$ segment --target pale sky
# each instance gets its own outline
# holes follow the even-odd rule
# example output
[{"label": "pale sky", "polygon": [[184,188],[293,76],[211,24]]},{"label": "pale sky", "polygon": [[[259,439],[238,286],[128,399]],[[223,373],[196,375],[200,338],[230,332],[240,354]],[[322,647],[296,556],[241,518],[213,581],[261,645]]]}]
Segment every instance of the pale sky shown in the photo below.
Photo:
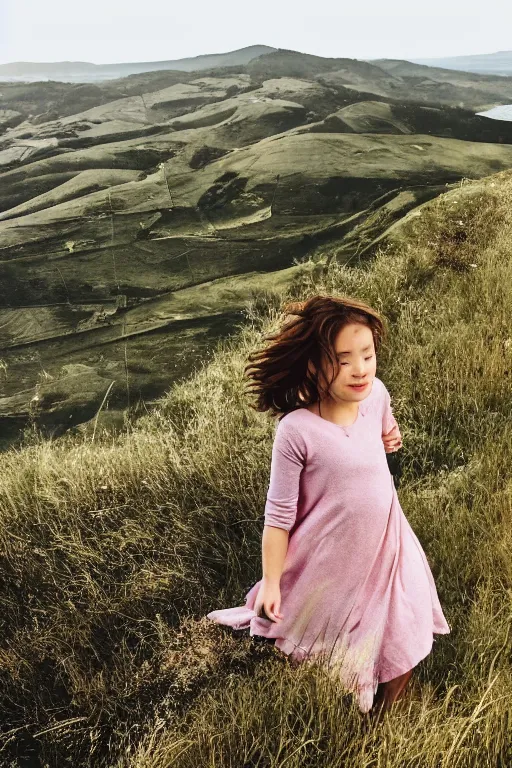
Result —
[{"label": "pale sky", "polygon": [[330,57],[369,58],[421,58],[494,52],[512,49],[512,4],[501,0],[431,0],[421,3],[410,0],[351,0],[256,0],[249,2],[242,0],[185,0],[179,4],[174,0],[86,0],[0,0],[0,63],[19,61],[47,62],[52,61],[86,61],[96,63],[138,62],[174,59],[209,53],[218,53],[257,44],[262,44]]}]

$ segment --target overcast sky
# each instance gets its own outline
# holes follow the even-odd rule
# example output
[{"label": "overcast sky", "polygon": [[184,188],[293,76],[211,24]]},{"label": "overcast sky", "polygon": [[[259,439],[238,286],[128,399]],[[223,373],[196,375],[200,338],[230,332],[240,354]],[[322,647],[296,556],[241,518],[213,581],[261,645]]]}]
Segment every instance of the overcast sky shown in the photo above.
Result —
[{"label": "overcast sky", "polygon": [[174,0],[88,0],[81,2],[70,0],[0,0],[0,64],[15,61],[87,61],[99,64],[106,63],[165,60],[228,51],[254,44],[262,44],[330,57],[371,58],[417,58],[494,52],[512,49],[512,4],[501,0],[432,0],[419,4],[411,0],[365,0],[346,2],[342,0],[255,0],[248,2],[241,0],[185,0],[179,4]]}]

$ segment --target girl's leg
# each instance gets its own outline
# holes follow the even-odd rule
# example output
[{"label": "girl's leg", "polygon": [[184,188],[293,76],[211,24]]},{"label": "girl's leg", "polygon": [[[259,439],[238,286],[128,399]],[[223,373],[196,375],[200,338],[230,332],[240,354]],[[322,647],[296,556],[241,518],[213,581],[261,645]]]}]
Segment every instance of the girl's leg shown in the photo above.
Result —
[{"label": "girl's leg", "polygon": [[401,697],[412,675],[413,669],[391,680],[384,683],[379,683],[372,708],[378,715],[382,714],[390,709],[393,703]]}]

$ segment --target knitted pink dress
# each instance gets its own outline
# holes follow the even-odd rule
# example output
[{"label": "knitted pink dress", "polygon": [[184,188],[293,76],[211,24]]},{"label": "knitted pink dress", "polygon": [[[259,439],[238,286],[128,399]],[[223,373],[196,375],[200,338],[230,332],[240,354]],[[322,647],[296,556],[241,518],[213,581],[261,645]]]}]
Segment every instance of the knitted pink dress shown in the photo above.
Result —
[{"label": "knitted pink dress", "polygon": [[359,710],[369,712],[379,682],[386,682],[412,669],[432,651],[433,635],[451,632],[442,610],[431,571],[422,547],[401,509],[381,437],[395,426],[389,394],[381,379],[374,377],[369,395],[359,403],[358,418],[351,426],[339,426],[302,407],[288,413],[278,421],[273,445],[270,478],[264,515],[264,524],[289,530],[288,548],[280,581],[282,621],[276,622],[256,616],[253,609],[261,581],[256,582],[245,596],[245,606],[215,610],[207,614],[208,619],[237,629],[250,628],[249,634],[275,638],[275,646],[295,660],[322,658],[346,688],[356,694]]}]

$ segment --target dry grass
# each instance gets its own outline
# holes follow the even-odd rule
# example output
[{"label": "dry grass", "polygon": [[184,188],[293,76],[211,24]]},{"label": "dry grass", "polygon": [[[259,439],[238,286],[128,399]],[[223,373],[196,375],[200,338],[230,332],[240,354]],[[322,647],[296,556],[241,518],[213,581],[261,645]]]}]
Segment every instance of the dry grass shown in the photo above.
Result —
[{"label": "dry grass", "polygon": [[247,322],[234,338],[221,342],[212,361],[191,380],[174,387],[158,408],[114,440],[106,434],[48,442],[36,438],[20,451],[9,451],[0,458],[0,662],[0,765],[83,765],[128,768],[251,766],[471,767],[511,765],[512,687],[512,438],[510,373],[512,369],[512,174],[507,173],[465,186],[421,207],[421,215],[409,216],[392,244],[361,268],[331,264],[324,276],[306,269],[287,295],[302,297],[320,291],[359,295],[388,316],[391,334],[377,369],[391,391],[405,446],[397,457],[400,502],[428,555],[452,634],[436,639],[433,652],[419,666],[409,693],[378,729],[367,728],[350,695],[334,687],[316,667],[292,668],[277,650],[237,636],[203,618],[213,608],[238,604],[260,574],[260,542],[273,428],[272,420],[251,410],[243,391],[243,370],[248,354],[280,320],[281,295],[263,290],[247,307]]}]

